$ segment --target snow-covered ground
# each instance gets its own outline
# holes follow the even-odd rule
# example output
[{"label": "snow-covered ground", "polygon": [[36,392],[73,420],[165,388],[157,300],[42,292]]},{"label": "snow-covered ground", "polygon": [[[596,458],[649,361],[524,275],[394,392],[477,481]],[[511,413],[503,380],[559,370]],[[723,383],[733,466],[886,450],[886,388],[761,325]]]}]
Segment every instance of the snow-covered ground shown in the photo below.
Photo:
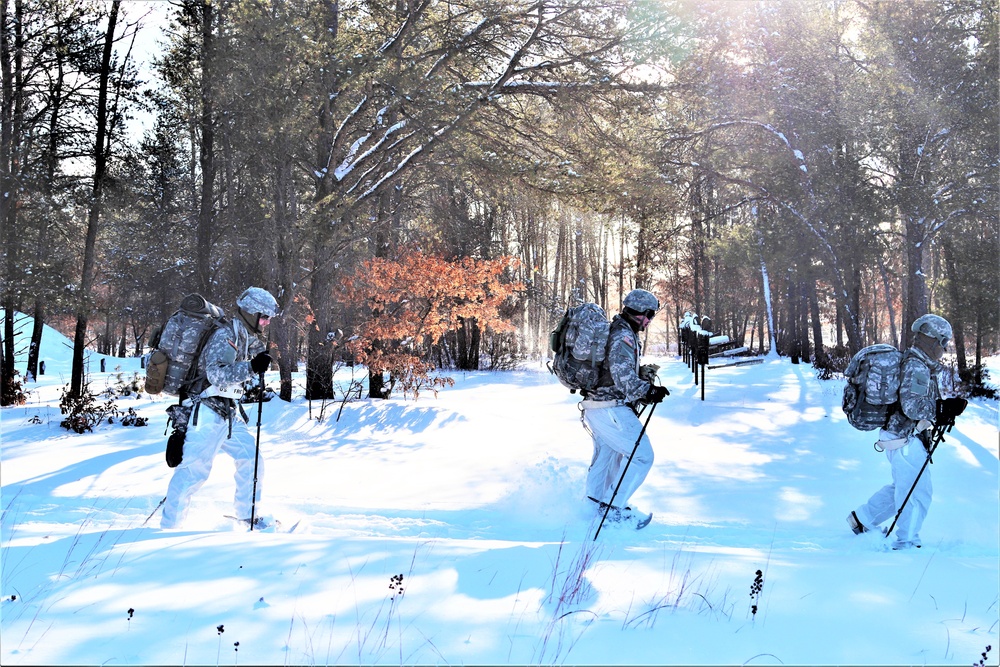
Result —
[{"label": "snow-covered ground", "polygon": [[[50,328],[42,341],[47,373],[31,389],[27,405],[2,409],[2,635],[1,664],[552,664],[974,664],[991,645],[986,662],[996,666],[1000,625],[1000,500],[997,402],[974,400],[933,459],[934,502],[922,531],[923,549],[893,552],[879,535],[853,536],[844,520],[847,513],[890,479],[888,464],[872,447],[873,436],[852,430],[839,408],[842,381],[818,381],[811,367],[780,360],[708,372],[706,401],[678,358],[659,359],[662,381],[673,393],[653,413],[648,429],[658,459],[633,502],[655,516],[642,532],[607,525],[593,542],[596,520],[582,493],[592,448],[572,396],[540,365],[506,373],[454,373],[455,387],[419,399],[352,402],[309,406],[297,385],[295,401],[263,404],[261,451],[268,467],[260,512],[280,518],[284,532],[245,532],[223,517],[231,511],[233,464],[223,454],[195,501],[185,530],[160,531],[158,513],[147,521],[165,492],[171,472],[163,460],[167,398],[119,398],[118,404],[150,419],[144,428],[105,424],[82,436],[60,428],[59,395],[69,380],[70,343]],[[108,359],[106,375],[91,355],[92,387],[99,390],[138,370],[137,359]],[[750,595],[759,569],[763,580],[758,598]]]}]

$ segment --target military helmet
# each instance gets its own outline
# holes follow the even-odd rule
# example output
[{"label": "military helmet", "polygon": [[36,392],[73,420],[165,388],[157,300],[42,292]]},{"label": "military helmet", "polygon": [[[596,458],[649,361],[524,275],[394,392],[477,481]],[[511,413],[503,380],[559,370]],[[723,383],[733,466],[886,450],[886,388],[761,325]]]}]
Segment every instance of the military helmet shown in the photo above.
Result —
[{"label": "military helmet", "polygon": [[652,315],[647,315],[651,319],[658,309],[660,304],[654,294],[644,289],[634,289],[626,295],[622,303],[624,309],[626,309],[636,314],[646,314],[652,311]]},{"label": "military helmet", "polygon": [[260,314],[269,317],[275,317],[279,311],[278,304],[275,298],[268,291],[258,287],[248,287],[235,302],[239,307],[249,314]]},{"label": "military helmet", "polygon": [[923,334],[938,341],[942,347],[946,347],[953,336],[952,326],[947,320],[940,316],[933,314],[925,314],[915,320],[911,327],[911,331]]}]

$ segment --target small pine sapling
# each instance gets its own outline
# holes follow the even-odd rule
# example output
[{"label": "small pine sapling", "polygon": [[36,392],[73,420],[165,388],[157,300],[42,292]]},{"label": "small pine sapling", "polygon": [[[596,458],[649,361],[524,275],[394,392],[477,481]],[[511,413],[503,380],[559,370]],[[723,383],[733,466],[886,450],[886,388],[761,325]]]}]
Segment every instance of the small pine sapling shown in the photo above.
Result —
[{"label": "small pine sapling", "polygon": [[92,431],[94,426],[107,420],[110,424],[120,414],[113,399],[109,399],[102,403],[98,403],[96,395],[86,385],[79,396],[74,396],[68,384],[62,392],[59,408],[62,414],[67,415],[59,425],[64,428],[80,434]]},{"label": "small pine sapling", "polygon": [[987,662],[988,657],[988,653],[991,651],[992,647],[991,645],[987,645],[985,649],[981,654],[981,659],[977,662],[973,663],[973,667],[985,667]]},{"label": "small pine sapling", "polygon": [[7,381],[3,387],[4,405],[23,405],[27,403],[28,396],[30,392],[24,388],[24,382],[18,379],[20,372],[15,369],[11,371],[11,376]]},{"label": "small pine sapling", "polygon": [[135,611],[134,608],[129,608],[127,614],[128,612],[128,618],[127,620],[129,625],[128,626],[130,632],[130,624],[133,617]]}]

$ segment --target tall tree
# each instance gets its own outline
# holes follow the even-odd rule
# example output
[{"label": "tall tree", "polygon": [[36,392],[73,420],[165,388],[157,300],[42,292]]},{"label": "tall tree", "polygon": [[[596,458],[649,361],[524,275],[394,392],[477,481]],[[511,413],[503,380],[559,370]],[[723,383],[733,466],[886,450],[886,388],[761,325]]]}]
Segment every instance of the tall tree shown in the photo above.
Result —
[{"label": "tall tree", "polygon": [[100,224],[106,175],[111,144],[108,137],[110,104],[109,100],[116,28],[121,0],[114,0],[109,9],[100,65],[98,84],[98,94],[95,107],[96,121],[93,157],[94,161],[93,182],[88,211],[86,235],[84,242],[84,254],[78,298],[71,373],[70,395],[78,397],[82,395],[85,385],[85,352],[95,272],[98,228]]},{"label": "tall tree", "polygon": [[0,405],[10,405],[14,400],[15,393],[14,344],[14,318],[17,305],[14,276],[18,268],[16,232],[16,219],[20,188],[16,186],[15,180],[19,171],[19,159],[21,94],[20,85],[21,81],[23,8],[21,0],[16,0],[15,15],[11,17],[9,0],[0,0],[0,66],[2,70],[2,106],[0,110],[0,198],[0,224],[2,224],[6,258],[5,267],[5,286],[3,294],[4,318],[2,361],[2,371],[0,375]]},{"label": "tall tree", "polygon": [[[888,136],[877,155],[889,166],[892,198],[905,240],[904,322],[909,323],[930,309],[926,276],[928,251],[943,228],[982,209],[984,204],[995,203],[997,174],[996,135],[983,136],[981,122],[984,103],[996,102],[996,45],[997,5],[990,0],[951,0],[944,2],[877,3],[865,6],[868,29],[865,42],[871,54],[869,65],[885,91],[881,120]],[[913,334],[904,326],[904,343],[908,343]],[[985,140],[988,150],[974,148]]]},{"label": "tall tree", "polygon": [[213,298],[212,269],[211,265],[215,216],[215,180],[216,176],[215,143],[216,104],[215,93],[216,50],[215,45],[216,18],[215,3],[210,0],[187,1],[185,10],[194,16],[200,28],[201,48],[199,53],[200,77],[199,161],[201,181],[197,229],[196,283],[201,293],[208,298]]}]

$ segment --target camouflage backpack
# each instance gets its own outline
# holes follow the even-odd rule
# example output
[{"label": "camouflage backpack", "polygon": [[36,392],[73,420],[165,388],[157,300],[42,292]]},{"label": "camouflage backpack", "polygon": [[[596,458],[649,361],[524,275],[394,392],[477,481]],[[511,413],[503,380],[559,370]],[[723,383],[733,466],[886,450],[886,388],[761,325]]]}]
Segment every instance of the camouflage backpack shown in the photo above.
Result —
[{"label": "camouflage backpack", "polygon": [[583,395],[597,387],[607,352],[610,323],[604,310],[595,303],[586,303],[568,309],[563,316],[557,328],[550,333],[550,347],[554,355],[548,369],[573,393],[579,390]]},{"label": "camouflage backpack", "polygon": [[903,355],[894,346],[886,344],[876,344],[860,350],[851,360],[844,373],[846,381],[844,390],[842,406],[850,424],[860,430],[869,431],[884,427],[888,421],[892,406],[897,403],[900,384],[900,368]]},{"label": "camouflage backpack", "polygon": [[210,335],[217,327],[222,326],[227,322],[221,309],[197,294],[190,294],[183,299],[179,309],[168,318],[161,331],[151,339],[152,353],[147,364],[146,391],[151,395],[162,393],[182,398],[188,387],[196,377],[198,370],[198,359]]}]

